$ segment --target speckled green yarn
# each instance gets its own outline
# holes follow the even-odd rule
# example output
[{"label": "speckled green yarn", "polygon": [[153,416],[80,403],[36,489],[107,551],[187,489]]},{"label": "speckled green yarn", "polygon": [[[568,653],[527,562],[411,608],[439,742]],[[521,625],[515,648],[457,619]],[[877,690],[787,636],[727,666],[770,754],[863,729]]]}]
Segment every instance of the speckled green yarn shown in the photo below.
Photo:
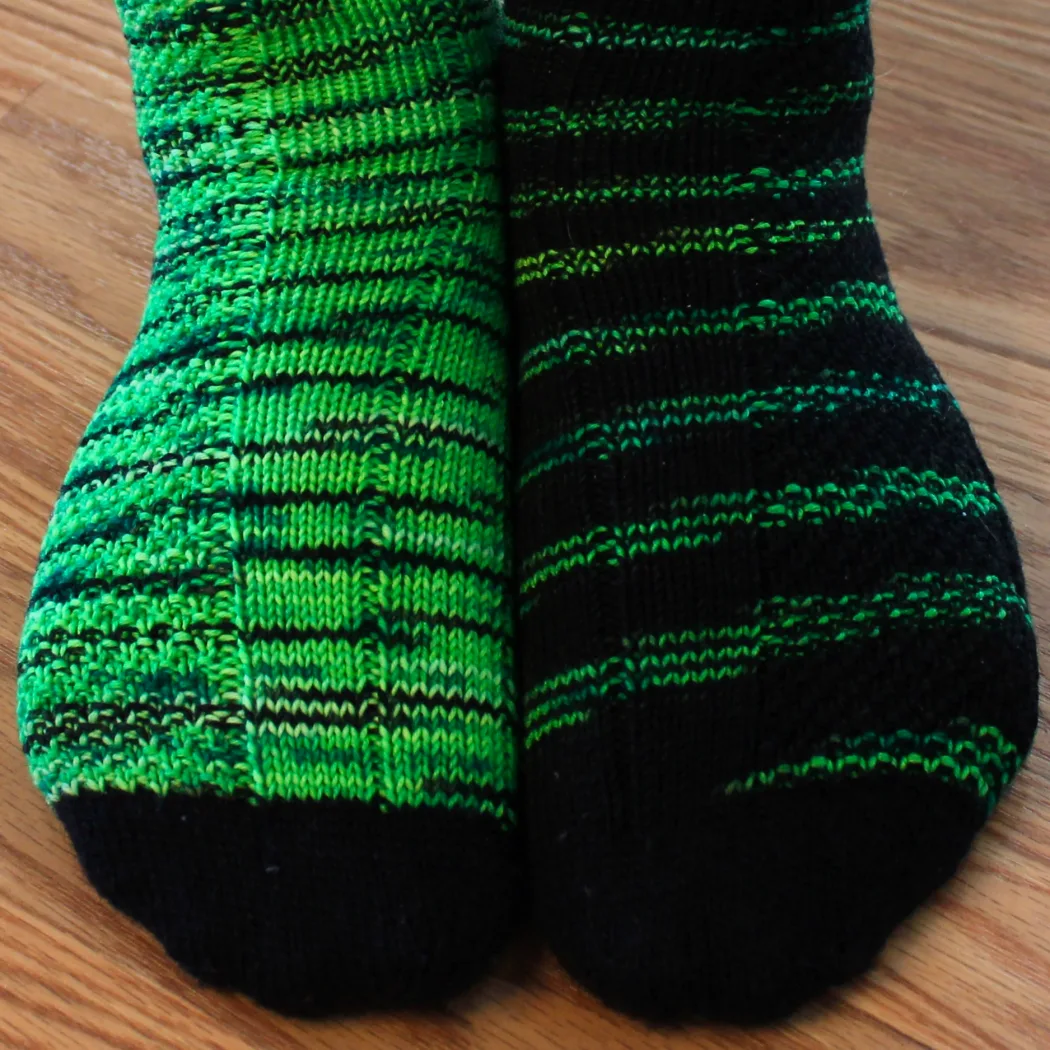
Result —
[{"label": "speckled green yarn", "polygon": [[774,768],[754,773],[725,785],[722,789],[729,795],[810,781],[862,776],[876,772],[894,771],[900,773],[914,771],[969,791],[984,801],[990,815],[1002,793],[1019,771],[1023,757],[1017,748],[994,726],[975,726],[966,719],[952,720],[945,730],[920,733],[904,730],[883,734],[870,732],[851,739],[833,738],[826,742],[821,753],[798,763],[785,762]]},{"label": "speckled green yarn", "polygon": [[508,577],[506,365],[502,235],[493,128],[491,10],[484,0],[218,0],[122,0],[143,151],[158,194],[160,222],[152,284],[139,336],[76,453],[44,541],[20,653],[19,723],[33,778],[50,801],[87,790],[201,793],[263,799],[356,799],[384,807],[451,806],[512,822],[516,770]]}]

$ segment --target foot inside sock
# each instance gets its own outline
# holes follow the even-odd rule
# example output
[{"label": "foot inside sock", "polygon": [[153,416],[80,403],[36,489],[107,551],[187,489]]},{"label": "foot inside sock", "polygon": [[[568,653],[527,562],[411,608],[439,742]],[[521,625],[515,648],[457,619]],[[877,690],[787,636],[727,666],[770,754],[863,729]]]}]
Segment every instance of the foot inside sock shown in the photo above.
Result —
[{"label": "foot inside sock", "polygon": [[161,215],[152,286],[140,335],[77,452],[44,543],[21,650],[20,726],[33,775],[66,824],[95,886],[148,927],[191,972],[293,1012],[429,1004],[463,989],[505,937],[516,897],[514,712],[511,681],[502,237],[490,68],[494,49],[487,0],[122,0],[142,141]]},{"label": "foot inside sock", "polygon": [[862,163],[874,76],[867,4],[845,1],[736,3],[651,0],[507,0],[509,46],[503,80],[517,313],[521,324],[520,630],[533,865],[542,922],[567,968],[606,1001],[647,1017],[768,1019],[866,968],[894,926],[951,873],[1031,744],[1036,712],[1036,664],[1020,564],[1007,517],[961,412],[900,314],[868,206]]}]

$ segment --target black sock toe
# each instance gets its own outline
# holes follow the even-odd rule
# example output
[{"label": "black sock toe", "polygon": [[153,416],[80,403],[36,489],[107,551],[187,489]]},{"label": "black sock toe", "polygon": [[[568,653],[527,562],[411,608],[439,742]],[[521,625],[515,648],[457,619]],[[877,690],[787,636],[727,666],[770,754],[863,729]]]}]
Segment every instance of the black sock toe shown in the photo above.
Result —
[{"label": "black sock toe", "polygon": [[855,978],[870,966],[894,928],[955,871],[983,817],[982,807],[962,791],[922,777],[875,776],[844,782],[823,782],[726,799],[694,811],[688,828],[658,828],[629,840],[584,827],[545,848],[544,881],[538,886],[541,913],[557,954],[572,975],[609,1005],[649,1020],[682,1021],[700,1017],[746,1023],[767,1022],[788,1015],[817,994]]},{"label": "black sock toe", "polygon": [[512,838],[490,818],[444,810],[379,810],[361,803],[239,800],[118,792],[72,796],[56,805],[91,882],[110,902],[149,929],[177,962],[203,983],[243,992],[268,1007],[290,1014],[316,1015],[388,1008],[422,1008],[440,1005],[472,984],[503,944],[515,920],[520,877]]}]

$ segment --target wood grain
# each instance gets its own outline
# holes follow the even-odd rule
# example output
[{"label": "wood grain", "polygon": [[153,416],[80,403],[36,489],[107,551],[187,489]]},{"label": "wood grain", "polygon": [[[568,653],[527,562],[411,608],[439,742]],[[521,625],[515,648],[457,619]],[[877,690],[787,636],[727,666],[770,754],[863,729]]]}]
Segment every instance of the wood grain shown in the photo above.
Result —
[{"label": "wood grain", "polygon": [[[0,1046],[43,1050],[377,1048],[668,1050],[675,1048],[1040,1048],[1050,1046],[1050,742],[1044,722],[1029,764],[957,879],[897,934],[873,974],[775,1030],[649,1030],[603,1009],[569,983],[538,945],[517,944],[490,979],[442,1015],[311,1024],[274,1017],[240,998],[201,990],[181,974],[144,932],[103,904],[85,883],[61,829],[29,782],[14,730],[14,656],[35,557],[53,499],[74,446],[135,332],[147,286],[155,220],[152,195],[136,143],[124,48],[110,0],[0,0],[0,684],[5,702],[0,737]],[[874,201],[904,304],[969,414],[1018,527],[1044,658],[1050,633],[1050,10],[1045,0],[882,0],[876,7],[880,86],[869,163]]]}]

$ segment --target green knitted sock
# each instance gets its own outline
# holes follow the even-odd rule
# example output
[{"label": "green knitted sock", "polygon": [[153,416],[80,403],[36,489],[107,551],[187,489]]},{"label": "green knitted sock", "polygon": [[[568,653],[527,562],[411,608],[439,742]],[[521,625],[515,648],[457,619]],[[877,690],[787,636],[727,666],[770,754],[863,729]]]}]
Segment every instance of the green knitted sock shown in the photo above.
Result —
[{"label": "green knitted sock", "polygon": [[21,647],[19,722],[33,777],[66,825],[88,874],[103,895],[150,928],[190,972],[294,1012],[437,1002],[471,981],[507,932],[515,899],[513,691],[508,583],[506,384],[501,230],[493,127],[491,10],[485,0],[120,0],[146,160],[158,194],[160,221],[152,286],[139,337],[77,450],[44,542]]}]

